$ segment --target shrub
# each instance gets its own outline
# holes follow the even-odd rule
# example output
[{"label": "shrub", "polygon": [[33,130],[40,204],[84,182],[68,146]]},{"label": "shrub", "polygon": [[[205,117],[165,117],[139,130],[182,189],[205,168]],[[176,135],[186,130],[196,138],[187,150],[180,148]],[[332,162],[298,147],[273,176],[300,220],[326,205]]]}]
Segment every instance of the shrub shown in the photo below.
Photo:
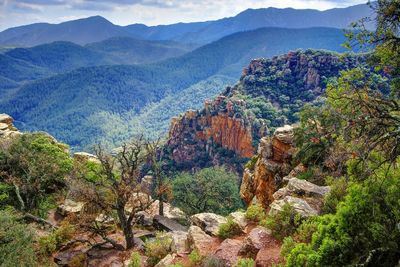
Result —
[{"label": "shrub", "polygon": [[225,261],[215,256],[208,256],[203,260],[202,265],[204,267],[226,267],[227,265]]},{"label": "shrub", "polygon": [[227,219],[227,222],[220,225],[218,231],[217,235],[221,238],[224,239],[240,234],[242,231],[239,225],[233,221],[233,218],[229,216]]},{"label": "shrub", "polygon": [[266,217],[265,209],[259,204],[252,204],[247,208],[246,213],[245,215],[247,219],[253,221],[258,222],[265,219]]},{"label": "shrub", "polygon": [[331,178],[327,178],[327,182],[331,187],[329,194],[325,197],[324,202],[324,206],[323,211],[326,213],[335,213],[337,208],[337,205],[342,201],[343,201],[347,193],[347,189],[349,185],[347,180],[345,180],[347,179],[343,177],[341,178],[336,178],[338,179]]},{"label": "shrub", "polygon": [[20,218],[13,210],[0,210],[0,267],[12,266],[29,267],[37,265],[33,242],[34,234],[30,227],[21,223]]},{"label": "shrub", "polygon": [[128,267],[141,267],[141,256],[139,252],[136,251],[132,253],[130,259],[130,263],[129,261]]},{"label": "shrub", "polygon": [[74,227],[67,222],[63,222],[60,227],[51,233],[50,235],[42,237],[39,240],[39,253],[45,256],[48,256],[55,252],[56,250],[60,248],[62,244],[71,239],[75,231]]},{"label": "shrub", "polygon": [[170,236],[163,233],[159,233],[154,240],[150,240],[146,242],[145,243],[145,255],[148,256],[148,263],[152,266],[156,265],[156,264],[171,252],[172,252],[172,245],[173,241],[171,237]]},{"label": "shrub", "polygon": [[188,257],[190,261],[193,265],[199,264],[202,260],[202,257],[197,250],[193,250],[189,255]]},{"label": "shrub", "polygon": [[246,259],[239,259],[235,265],[235,267],[254,267],[255,265],[255,263],[253,259],[249,258],[244,258]]},{"label": "shrub", "polygon": [[275,238],[282,240],[285,237],[293,234],[300,225],[302,220],[301,216],[295,213],[294,208],[288,204],[285,204],[282,211],[268,217],[260,222],[261,225],[271,230]]},{"label": "shrub", "polygon": [[214,167],[210,168],[205,168],[193,174],[185,172],[178,174],[173,181],[173,188],[174,204],[190,215],[203,212],[213,212],[219,214],[226,215],[235,210],[242,207],[242,203],[239,196],[239,186],[238,182],[239,178],[235,173],[228,171],[222,167]]}]

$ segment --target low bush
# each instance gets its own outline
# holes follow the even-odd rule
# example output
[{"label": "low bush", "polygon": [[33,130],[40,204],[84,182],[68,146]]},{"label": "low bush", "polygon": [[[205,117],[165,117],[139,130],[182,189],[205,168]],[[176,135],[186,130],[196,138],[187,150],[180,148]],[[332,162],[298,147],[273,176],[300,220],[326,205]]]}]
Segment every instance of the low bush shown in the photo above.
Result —
[{"label": "low bush", "polygon": [[136,251],[132,253],[130,259],[130,263],[129,261],[128,267],[141,267],[141,256],[139,252]]},{"label": "low bush", "polygon": [[255,261],[253,259],[249,258],[244,258],[246,259],[239,259],[235,265],[235,267],[254,267],[255,265]]},{"label": "low bush", "polygon": [[66,242],[72,238],[75,231],[74,227],[68,223],[69,222],[64,221],[59,228],[52,232],[50,235],[42,237],[39,240],[39,253],[44,256],[48,256],[52,254],[60,248],[62,244]]},{"label": "low bush", "polygon": [[302,219],[300,215],[295,213],[294,208],[288,204],[285,204],[282,211],[268,217],[260,222],[260,225],[270,229],[273,233],[274,237],[280,240],[295,233],[296,229],[301,225]]},{"label": "low bush", "polygon": [[257,222],[264,220],[266,217],[265,209],[259,204],[252,204],[247,208],[246,213],[245,215],[247,219],[252,221]]},{"label": "low bush", "polygon": [[240,234],[242,231],[240,227],[237,223],[233,221],[233,218],[229,216],[227,219],[227,222],[220,225],[218,231],[217,236],[223,239],[224,239]]},{"label": "low bush", "polygon": [[190,261],[193,265],[197,265],[197,264],[201,263],[202,259],[202,257],[197,250],[193,250],[189,255],[189,257],[188,255]]},{"label": "low bush", "polygon": [[145,243],[145,254],[148,258],[148,263],[152,266],[156,265],[156,264],[171,252],[172,252],[172,249],[173,239],[169,236],[163,233],[159,233],[154,240],[150,240],[146,242]]}]

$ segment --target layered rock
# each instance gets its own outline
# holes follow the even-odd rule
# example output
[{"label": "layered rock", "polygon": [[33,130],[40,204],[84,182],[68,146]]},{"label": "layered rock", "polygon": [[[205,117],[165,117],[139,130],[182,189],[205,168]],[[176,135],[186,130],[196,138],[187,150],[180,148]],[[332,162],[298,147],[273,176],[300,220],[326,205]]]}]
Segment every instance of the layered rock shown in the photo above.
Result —
[{"label": "layered rock", "polygon": [[14,121],[12,117],[7,114],[3,114],[0,114],[0,139],[6,139],[21,135],[22,133],[17,130],[13,124]]},{"label": "layered rock", "polygon": [[294,177],[288,177],[288,184],[274,193],[273,196],[275,200],[271,204],[269,213],[274,214],[279,212],[283,210],[284,206],[287,204],[291,205],[297,213],[304,217],[314,216],[320,214],[322,210],[324,197],[328,194],[330,190],[330,186],[319,186],[304,180],[299,179]]},{"label": "layered rock", "polygon": [[188,165],[201,167],[210,162],[216,165],[225,163],[221,157],[220,148],[234,152],[239,157],[248,158],[254,154],[253,140],[251,128],[244,117],[238,117],[237,110],[245,108],[245,102],[241,100],[236,101],[228,99],[224,96],[220,96],[212,102],[206,101],[204,109],[200,111],[190,110],[179,117],[172,118],[168,140],[166,147],[168,148],[165,152],[176,165],[184,167]]},{"label": "layered rock", "polygon": [[293,143],[293,127],[287,125],[281,128],[277,128],[272,137],[266,137],[262,138],[258,148],[257,159],[253,166],[245,169],[242,181],[240,192],[242,198],[248,205],[255,199],[259,203],[266,208],[274,201],[273,194],[282,185],[283,177],[289,173],[291,169],[290,163],[292,158],[293,150],[292,141]]}]

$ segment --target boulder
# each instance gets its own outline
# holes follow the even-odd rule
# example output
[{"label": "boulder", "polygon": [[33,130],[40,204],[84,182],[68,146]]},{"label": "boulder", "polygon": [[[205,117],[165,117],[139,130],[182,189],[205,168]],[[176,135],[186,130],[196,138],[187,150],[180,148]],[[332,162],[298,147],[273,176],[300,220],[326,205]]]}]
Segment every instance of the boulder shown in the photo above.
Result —
[{"label": "boulder", "polygon": [[57,209],[58,213],[64,216],[68,216],[66,215],[71,214],[79,213],[81,212],[83,208],[85,203],[83,202],[73,201],[75,200],[70,199],[66,198],[63,205],[62,203]]},{"label": "boulder", "polygon": [[255,262],[256,263],[256,267],[278,266],[282,261],[281,257],[280,256],[280,250],[281,250],[280,246],[275,246],[277,247],[266,248],[262,248],[257,254]]},{"label": "boulder", "polygon": [[187,227],[184,226],[180,224],[174,220],[168,218],[163,216],[157,215],[153,217],[153,224],[156,228],[160,230],[171,231],[187,231]]},{"label": "boulder", "polygon": [[100,162],[96,155],[90,154],[91,153],[81,152],[75,152],[73,155],[74,159],[80,162],[84,162],[89,161],[91,162],[100,163]]},{"label": "boulder", "polygon": [[20,132],[14,127],[13,122],[13,118],[10,116],[6,114],[2,113],[1,115],[0,113],[0,142],[3,138],[3,140],[8,140],[8,139],[16,137],[22,134],[21,132]]},{"label": "boulder", "polygon": [[315,216],[319,214],[321,210],[319,209],[314,208],[305,200],[301,198],[297,197],[290,196],[286,196],[282,199],[276,200],[272,203],[271,202],[269,214],[272,215],[276,214],[282,211],[283,211],[285,205],[288,204],[294,208],[294,211],[304,217],[306,217]]},{"label": "boulder", "polygon": [[293,177],[288,180],[288,183],[286,187],[280,189],[276,192],[275,192],[273,196],[275,200],[281,199],[288,195],[306,197],[310,197],[323,198],[330,191],[330,187],[328,186],[319,186],[305,180],[302,180],[295,177]]},{"label": "boulder", "polygon": [[193,225],[199,226],[202,229],[207,233],[215,236],[219,233],[218,232],[220,225],[227,222],[227,220],[225,217],[212,213],[200,213],[191,216],[190,219]]},{"label": "boulder", "polygon": [[140,211],[136,213],[135,216],[136,223],[141,225],[144,226],[152,226],[153,224],[153,216],[148,213],[145,211]]},{"label": "boulder", "polygon": [[271,243],[275,243],[275,239],[272,237],[272,233],[269,229],[259,226],[253,229],[252,229],[248,235],[244,240],[241,248],[240,249],[239,254],[244,257],[251,258],[255,259],[258,252],[263,248],[269,247]]},{"label": "boulder", "polygon": [[[170,219],[175,220],[179,222],[187,222],[187,215],[180,209],[171,205],[171,204],[164,202],[164,214],[163,216]],[[151,216],[159,215],[159,200],[155,200],[146,211]]]},{"label": "boulder", "polygon": [[275,131],[274,135],[276,138],[277,139],[283,143],[287,144],[291,144],[293,143],[294,135],[293,127],[289,125],[285,125],[285,126],[277,128]]},{"label": "boulder", "polygon": [[168,254],[168,255],[164,257],[161,261],[157,263],[154,267],[167,267],[173,264],[174,260],[175,260],[176,254]]},{"label": "boulder", "polygon": [[280,211],[283,210],[283,206],[286,204],[293,206],[295,211],[302,216],[306,217],[313,216],[320,214],[322,210],[324,197],[328,194],[330,190],[330,186],[319,186],[304,180],[299,179],[295,177],[289,177],[285,180],[288,180],[288,184],[274,193],[273,196],[275,200],[271,203],[270,208],[270,214],[275,214]]},{"label": "boulder", "polygon": [[240,250],[242,246],[242,241],[237,240],[233,239],[225,239],[216,250],[215,252],[215,256],[223,260],[227,263],[227,266],[234,266],[238,259],[238,255]]},{"label": "boulder", "polygon": [[169,233],[173,240],[174,251],[179,254],[185,253],[189,251],[188,234],[188,232],[180,231],[173,231]]},{"label": "boulder", "polygon": [[197,250],[201,256],[205,256],[209,255],[213,252],[216,247],[216,244],[218,244],[217,239],[212,237],[204,232],[200,227],[193,225],[189,227],[188,234],[188,244],[191,250]]},{"label": "boulder", "polygon": [[247,221],[245,213],[240,211],[235,211],[237,212],[230,213],[229,216],[232,217],[233,221],[243,230],[245,229],[248,223],[248,219]]}]

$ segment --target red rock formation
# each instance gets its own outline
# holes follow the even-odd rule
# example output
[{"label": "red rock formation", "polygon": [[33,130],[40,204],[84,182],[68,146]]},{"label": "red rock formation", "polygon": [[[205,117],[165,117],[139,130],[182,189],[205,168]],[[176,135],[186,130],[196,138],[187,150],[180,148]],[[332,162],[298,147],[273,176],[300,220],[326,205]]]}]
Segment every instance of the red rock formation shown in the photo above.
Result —
[{"label": "red rock formation", "polygon": [[215,148],[220,147],[234,152],[240,157],[249,158],[254,154],[255,150],[253,146],[253,141],[251,128],[245,120],[236,116],[236,110],[245,105],[245,101],[226,101],[225,97],[221,96],[212,102],[205,101],[205,108],[201,111],[189,110],[180,117],[172,119],[167,144],[168,147],[173,150],[169,152],[171,157],[176,163],[192,162],[205,156],[210,157],[210,161],[214,161],[216,154]]},{"label": "red rock formation", "polygon": [[258,159],[253,170],[247,169],[245,170],[242,182],[240,193],[243,200],[249,205],[254,199],[264,207],[267,208],[274,201],[273,194],[280,186],[282,182],[282,178],[290,172],[290,162],[292,158],[293,149],[292,145],[293,137],[293,128],[290,126],[286,126],[277,129],[272,138],[262,138],[258,150]]}]

